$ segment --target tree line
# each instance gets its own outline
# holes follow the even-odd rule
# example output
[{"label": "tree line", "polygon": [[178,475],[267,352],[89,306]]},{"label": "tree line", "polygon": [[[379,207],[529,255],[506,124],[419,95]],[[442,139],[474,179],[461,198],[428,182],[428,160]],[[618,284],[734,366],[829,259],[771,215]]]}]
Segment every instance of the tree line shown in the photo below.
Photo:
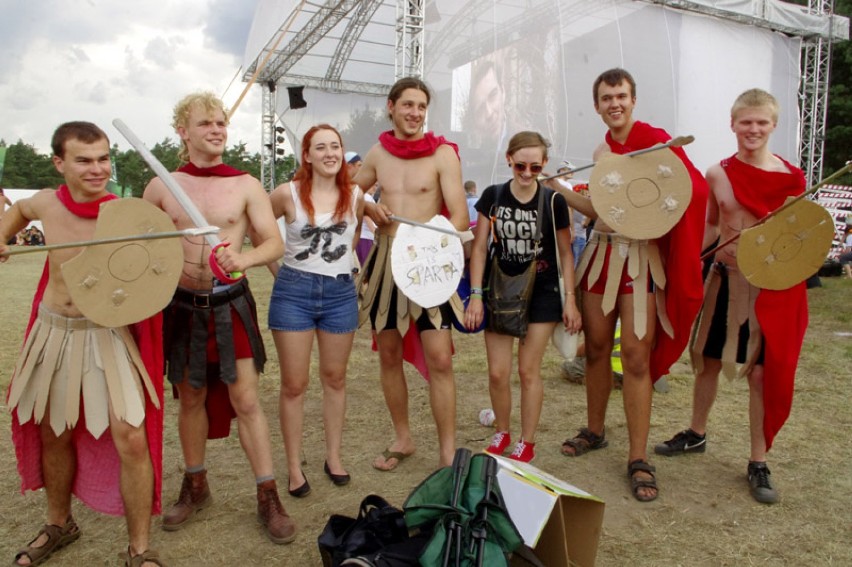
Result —
[{"label": "tree line", "polygon": [[[51,156],[39,153],[32,144],[20,140],[7,147],[2,179],[2,185],[6,187],[29,188],[55,187],[63,182],[62,176],[58,173],[53,165]],[[115,143],[111,149],[115,181],[110,188],[111,191],[122,196],[140,197],[146,185],[156,175],[134,149],[121,151]],[[224,150],[223,161],[232,166],[247,172],[260,179],[261,157],[259,153],[250,153],[246,148],[246,143],[240,142]],[[171,172],[181,165],[178,155],[179,145],[169,137],[150,148],[151,153]],[[296,162],[293,154],[277,158],[275,179],[286,180],[291,178],[296,168]],[[0,139],[0,146],[6,146],[5,142]]]}]

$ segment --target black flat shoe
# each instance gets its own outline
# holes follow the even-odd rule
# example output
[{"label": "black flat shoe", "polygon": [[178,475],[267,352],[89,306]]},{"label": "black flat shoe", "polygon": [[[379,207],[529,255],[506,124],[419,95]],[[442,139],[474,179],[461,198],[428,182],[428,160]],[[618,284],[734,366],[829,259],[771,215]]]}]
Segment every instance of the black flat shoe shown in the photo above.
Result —
[{"label": "black flat shoe", "polygon": [[352,477],[348,474],[333,474],[330,470],[327,461],[324,464],[324,472],[333,483],[334,485],[339,486],[343,486],[349,483]]},{"label": "black flat shoe", "polygon": [[307,496],[311,493],[311,488],[307,479],[303,471],[302,474],[305,480],[303,484],[298,487],[294,489],[288,489],[289,495],[296,498],[302,498]]}]

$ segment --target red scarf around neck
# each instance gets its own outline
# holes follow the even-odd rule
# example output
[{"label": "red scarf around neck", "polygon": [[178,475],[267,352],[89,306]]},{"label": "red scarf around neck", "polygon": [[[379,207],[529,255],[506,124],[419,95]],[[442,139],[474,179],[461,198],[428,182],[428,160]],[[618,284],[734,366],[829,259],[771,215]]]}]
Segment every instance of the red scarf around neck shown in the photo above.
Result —
[{"label": "red scarf around neck", "polygon": [[383,148],[396,157],[403,159],[414,159],[431,156],[435,153],[440,145],[449,145],[455,152],[458,158],[459,154],[457,145],[447,140],[442,136],[435,136],[434,133],[426,132],[422,138],[415,140],[401,140],[395,137],[393,131],[391,130],[382,133],[379,137],[379,141]]},{"label": "red scarf around neck", "polygon": [[74,201],[69,189],[67,185],[63,184],[57,190],[56,195],[59,200],[70,212],[79,217],[83,218],[92,219],[97,218],[99,211],[100,205],[105,202],[118,198],[116,195],[108,194],[101,198],[95,201],[81,203]]},{"label": "red scarf around neck", "polygon": [[185,173],[192,176],[201,177],[233,177],[247,174],[247,172],[239,170],[223,163],[208,167],[199,167],[190,162],[176,169],[177,172]]},{"label": "red scarf around neck", "polygon": [[733,189],[736,200],[753,215],[759,219],[783,205],[788,197],[802,194],[805,184],[804,172],[778,156],[787,168],[787,172],[768,171],[739,160],[735,154],[729,158],[721,161],[721,165],[724,169]]}]

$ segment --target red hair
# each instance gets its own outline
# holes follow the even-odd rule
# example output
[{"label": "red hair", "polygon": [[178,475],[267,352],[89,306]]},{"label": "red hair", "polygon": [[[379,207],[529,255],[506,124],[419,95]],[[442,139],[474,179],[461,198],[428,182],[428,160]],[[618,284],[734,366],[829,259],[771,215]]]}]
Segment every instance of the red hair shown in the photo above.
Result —
[{"label": "red hair", "polygon": [[313,136],[320,130],[328,130],[334,132],[341,144],[341,165],[335,180],[339,194],[333,217],[337,221],[343,220],[351,210],[351,202],[353,189],[347,168],[342,156],[344,151],[341,135],[335,128],[327,124],[319,124],[310,128],[305,134],[301,143],[301,159],[300,166],[292,179],[297,185],[299,196],[311,223],[314,223],[314,207],[311,199],[313,168],[311,163],[307,160]]}]

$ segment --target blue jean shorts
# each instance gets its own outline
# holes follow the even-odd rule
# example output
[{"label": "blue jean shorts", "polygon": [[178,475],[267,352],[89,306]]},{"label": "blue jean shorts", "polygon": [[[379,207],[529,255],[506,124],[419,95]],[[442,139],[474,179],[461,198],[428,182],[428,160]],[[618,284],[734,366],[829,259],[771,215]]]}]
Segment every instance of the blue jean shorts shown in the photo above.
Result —
[{"label": "blue jean shorts", "polygon": [[271,330],[297,332],[317,329],[329,333],[341,334],[354,332],[358,326],[358,307],[353,275],[346,274],[334,277],[297,270],[286,266],[281,266],[271,293],[268,318],[268,325]]}]

